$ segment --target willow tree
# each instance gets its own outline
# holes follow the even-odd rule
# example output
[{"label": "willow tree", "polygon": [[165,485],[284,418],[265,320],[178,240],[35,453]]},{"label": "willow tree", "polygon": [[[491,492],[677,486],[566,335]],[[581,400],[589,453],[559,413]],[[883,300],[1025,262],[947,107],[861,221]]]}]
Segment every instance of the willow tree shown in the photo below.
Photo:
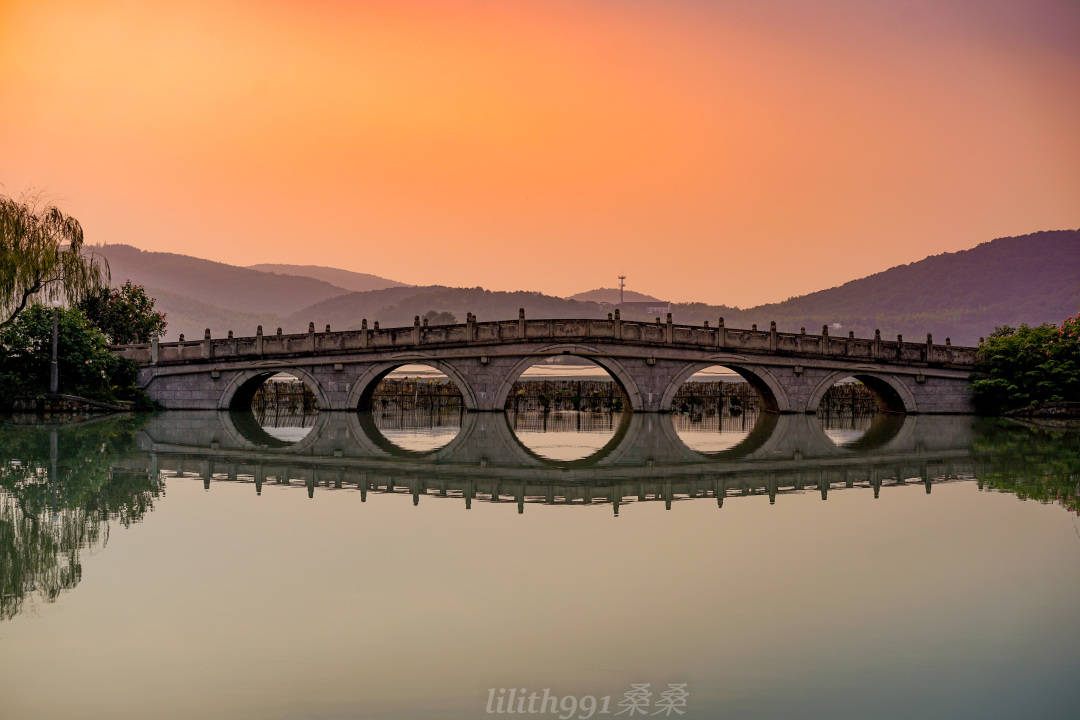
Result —
[{"label": "willow tree", "polygon": [[91,292],[108,284],[109,272],[105,259],[85,253],[83,231],[79,222],[51,205],[40,210],[35,204],[0,196],[0,330],[10,324],[30,303],[65,300],[69,303],[76,303]]}]

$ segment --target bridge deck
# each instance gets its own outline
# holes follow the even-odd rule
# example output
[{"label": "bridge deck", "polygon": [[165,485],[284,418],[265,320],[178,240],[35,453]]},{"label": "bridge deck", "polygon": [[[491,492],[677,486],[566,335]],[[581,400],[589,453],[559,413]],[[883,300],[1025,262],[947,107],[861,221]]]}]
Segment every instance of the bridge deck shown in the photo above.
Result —
[{"label": "bridge deck", "polygon": [[977,348],[935,344],[928,334],[926,342],[908,342],[900,338],[885,341],[877,332],[874,338],[831,337],[824,327],[822,334],[777,332],[774,322],[769,330],[726,328],[721,321],[718,327],[672,324],[669,314],[667,323],[626,321],[616,316],[605,319],[525,319],[523,312],[517,320],[482,322],[471,320],[463,324],[430,326],[416,322],[413,326],[389,328],[368,328],[366,319],[358,330],[316,332],[312,323],[308,333],[263,335],[261,331],[249,337],[210,338],[209,329],[202,340],[116,346],[115,352],[144,366],[189,364],[233,359],[286,358],[315,355],[345,355],[392,350],[434,349],[521,343],[563,343],[567,342],[610,343],[734,351],[744,353],[924,366],[972,369]]}]

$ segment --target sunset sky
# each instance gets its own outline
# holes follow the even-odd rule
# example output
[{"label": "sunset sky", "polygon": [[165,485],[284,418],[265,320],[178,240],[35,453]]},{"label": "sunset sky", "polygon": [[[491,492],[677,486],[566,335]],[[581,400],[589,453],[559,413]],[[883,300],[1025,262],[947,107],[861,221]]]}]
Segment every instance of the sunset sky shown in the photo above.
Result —
[{"label": "sunset sky", "polygon": [[279,262],[332,265],[407,281],[567,294],[614,283],[619,271],[629,276],[628,287],[671,299],[749,305],[828,287],[887,267],[1002,236],[1080,226],[1080,1],[943,2],[664,1],[520,2],[133,2],[0,0],[0,193],[17,196],[33,188],[83,221],[89,243],[114,242],[244,264]]}]

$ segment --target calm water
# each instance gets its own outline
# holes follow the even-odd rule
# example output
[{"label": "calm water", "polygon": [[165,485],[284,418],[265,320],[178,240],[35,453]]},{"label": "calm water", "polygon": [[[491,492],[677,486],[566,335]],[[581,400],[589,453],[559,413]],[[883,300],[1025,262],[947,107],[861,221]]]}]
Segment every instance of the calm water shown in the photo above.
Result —
[{"label": "calm water", "polygon": [[[109,419],[56,430],[0,426],[0,718],[415,718],[568,717],[569,695],[584,718],[597,697],[593,717],[624,717],[634,682],[651,713],[682,696],[686,718],[831,718],[1076,717],[1080,668],[1080,500],[1080,435],[962,417],[819,418],[750,412],[737,417],[650,416],[612,413],[441,413],[319,414],[292,424],[217,413],[164,413],[148,418]],[[567,702],[555,713],[488,713],[507,687],[543,692]]]}]

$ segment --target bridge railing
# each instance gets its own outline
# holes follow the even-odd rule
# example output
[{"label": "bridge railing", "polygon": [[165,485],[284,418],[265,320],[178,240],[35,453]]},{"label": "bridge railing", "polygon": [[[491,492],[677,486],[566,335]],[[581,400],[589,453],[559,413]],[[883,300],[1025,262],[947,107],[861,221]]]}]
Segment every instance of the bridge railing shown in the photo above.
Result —
[{"label": "bridge railing", "polygon": [[624,321],[617,317],[606,319],[528,319],[521,316],[515,321],[469,322],[455,325],[429,326],[418,323],[406,327],[384,328],[363,326],[356,330],[315,332],[312,324],[307,333],[262,335],[261,331],[254,337],[211,338],[208,331],[201,340],[116,346],[113,351],[142,365],[163,365],[262,357],[286,357],[315,354],[349,354],[390,349],[471,345],[486,345],[525,341],[620,343],[686,347],[763,354],[833,358],[860,361],[967,368],[974,364],[977,348],[935,344],[928,335],[926,343],[882,339],[878,332],[873,339],[829,336],[825,327],[821,334],[777,332],[773,323],[769,330],[728,328],[724,326],[693,326],[656,322]]}]

